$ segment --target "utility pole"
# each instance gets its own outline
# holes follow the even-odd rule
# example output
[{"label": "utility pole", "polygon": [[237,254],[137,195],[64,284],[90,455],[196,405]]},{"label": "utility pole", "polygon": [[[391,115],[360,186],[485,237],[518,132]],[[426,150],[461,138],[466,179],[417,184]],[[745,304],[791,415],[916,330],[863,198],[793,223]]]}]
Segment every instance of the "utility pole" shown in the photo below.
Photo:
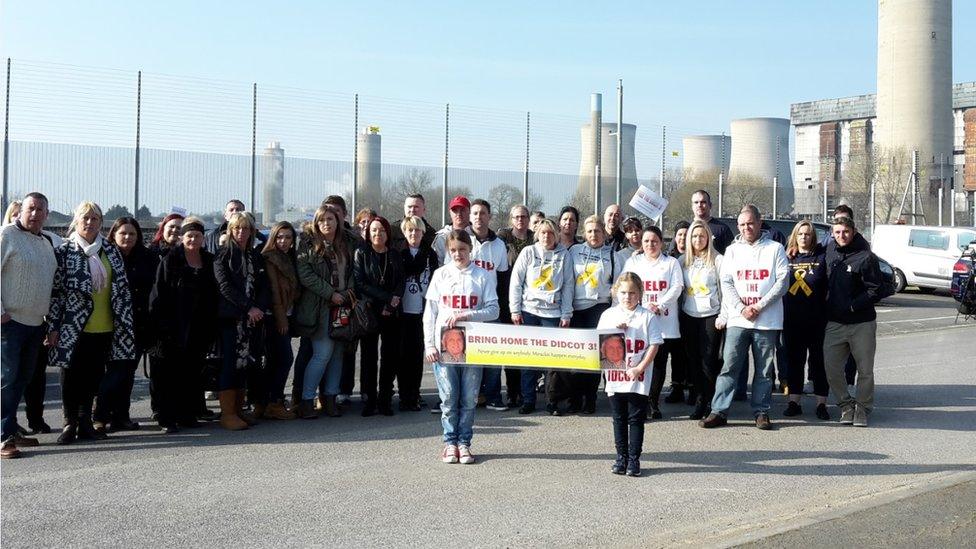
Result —
[{"label": "utility pole", "polygon": [[251,161],[251,174],[250,197],[250,210],[253,214],[256,210],[256,123],[257,101],[257,85],[253,82],[252,111],[252,138]]},{"label": "utility pole", "polygon": [[529,199],[529,167],[530,145],[530,112],[526,112],[526,128],[525,159],[523,177],[523,203],[528,209]]},{"label": "utility pole", "polygon": [[618,79],[617,98],[617,120],[617,131],[616,142],[617,140],[616,161],[615,196],[614,203],[619,205],[621,203],[622,181],[622,153],[623,149],[622,138],[623,95],[622,79]]},{"label": "utility pole", "polygon": [[353,143],[354,147],[353,168],[353,186],[351,196],[351,202],[352,206],[350,211],[352,216],[356,215],[357,209],[357,200],[359,179],[358,168],[358,143],[359,121],[359,97],[357,92],[354,96],[354,136]]},{"label": "utility pole", "polygon": [[138,219],[138,213],[140,206],[139,190],[140,182],[141,128],[141,86],[142,74],[139,70],[137,80],[137,99],[136,122],[134,175],[134,208],[132,212],[134,218]]},{"label": "utility pole", "polygon": [[444,149],[443,172],[443,182],[441,191],[442,199],[442,225],[446,225],[449,217],[448,212],[448,180],[449,158],[449,128],[450,106],[448,102],[445,107],[445,138]]}]

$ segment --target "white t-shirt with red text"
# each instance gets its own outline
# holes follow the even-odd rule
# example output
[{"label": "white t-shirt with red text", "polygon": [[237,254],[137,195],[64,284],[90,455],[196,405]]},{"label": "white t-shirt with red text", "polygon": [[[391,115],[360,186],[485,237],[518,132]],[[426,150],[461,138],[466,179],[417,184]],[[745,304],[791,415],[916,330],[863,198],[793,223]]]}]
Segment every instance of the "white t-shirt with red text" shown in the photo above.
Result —
[{"label": "white t-shirt with red text", "polygon": [[679,338],[679,308],[678,303],[684,287],[684,279],[681,267],[675,258],[662,253],[656,260],[652,259],[644,254],[633,255],[627,261],[622,272],[633,272],[641,279],[644,285],[642,304],[649,309],[652,303],[657,305],[660,309],[660,322],[663,337],[669,339]]},{"label": "white t-shirt with red text", "polygon": [[497,319],[499,312],[495,277],[472,262],[465,269],[459,269],[453,262],[439,268],[435,271],[428,287],[426,297],[428,303],[423,316],[425,348],[436,348],[440,327],[446,325],[448,318],[455,312],[470,311],[471,315],[467,320],[474,322],[487,322]]},{"label": "white t-shirt with red text", "polygon": [[[626,324],[625,335],[627,368],[638,365],[652,345],[659,345],[663,343],[660,317],[640,305],[632,311],[626,309],[621,305],[615,305],[602,314],[597,329],[613,329],[624,323]],[[633,381],[628,380],[625,370],[604,370],[605,388],[608,395],[619,393],[634,393],[649,395],[652,375],[650,364],[643,374]]]},{"label": "white t-shirt with red text", "polygon": [[[720,282],[722,286],[723,308],[727,310],[728,317],[727,326],[750,329],[767,330],[781,330],[783,326],[783,310],[782,297],[788,287],[789,263],[782,245],[768,238],[763,237],[751,244],[747,243],[740,238],[727,248],[720,270]],[[759,315],[753,322],[742,316],[742,311],[746,305],[757,305],[760,309]]]}]

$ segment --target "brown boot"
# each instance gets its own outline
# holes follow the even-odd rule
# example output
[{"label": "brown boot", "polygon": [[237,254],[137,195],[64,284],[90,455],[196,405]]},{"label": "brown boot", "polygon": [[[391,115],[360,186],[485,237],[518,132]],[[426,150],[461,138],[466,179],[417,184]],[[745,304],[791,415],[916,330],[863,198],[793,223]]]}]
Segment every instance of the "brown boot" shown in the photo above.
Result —
[{"label": "brown boot", "polygon": [[253,407],[253,415],[255,419],[261,419],[266,417],[266,412],[269,405],[267,404],[255,404]]},{"label": "brown boot", "polygon": [[324,397],[323,407],[325,415],[329,417],[341,417],[342,415],[341,411],[340,411],[336,401],[338,396],[334,395],[328,395]]},{"label": "brown boot", "polygon": [[270,419],[287,420],[295,419],[296,415],[292,412],[286,409],[280,401],[269,403],[267,406],[262,417]]},{"label": "brown boot", "polygon": [[251,413],[244,410],[245,394],[243,389],[238,389],[235,394],[236,398],[236,405],[237,415],[250,426],[254,426],[258,424],[256,417]]},{"label": "brown boot", "polygon": [[249,425],[237,415],[237,390],[224,390],[219,392],[219,400],[221,412],[219,423],[223,428],[234,431],[247,429]]}]

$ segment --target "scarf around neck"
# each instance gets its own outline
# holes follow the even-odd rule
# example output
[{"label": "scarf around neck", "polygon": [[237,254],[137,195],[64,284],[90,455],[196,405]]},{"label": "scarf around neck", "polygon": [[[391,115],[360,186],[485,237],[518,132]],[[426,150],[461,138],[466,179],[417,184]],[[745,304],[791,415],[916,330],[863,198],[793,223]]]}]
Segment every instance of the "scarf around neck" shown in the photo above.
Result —
[{"label": "scarf around neck", "polygon": [[100,235],[96,236],[94,242],[89,243],[77,232],[73,232],[70,237],[73,242],[79,246],[87,258],[92,284],[93,294],[103,290],[107,282],[108,274],[101,260],[100,255],[103,239]]}]

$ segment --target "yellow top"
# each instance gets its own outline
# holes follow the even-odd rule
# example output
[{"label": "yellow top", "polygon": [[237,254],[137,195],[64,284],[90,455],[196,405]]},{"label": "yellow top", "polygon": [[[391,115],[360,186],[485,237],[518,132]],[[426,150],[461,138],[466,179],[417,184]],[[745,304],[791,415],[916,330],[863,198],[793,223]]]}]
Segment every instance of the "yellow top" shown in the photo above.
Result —
[{"label": "yellow top", "polygon": [[113,274],[111,266],[105,253],[101,251],[99,255],[107,274],[105,286],[100,290],[93,294],[94,307],[93,311],[84,328],[84,333],[106,333],[114,331],[114,322],[113,313],[111,305],[111,287]]}]

